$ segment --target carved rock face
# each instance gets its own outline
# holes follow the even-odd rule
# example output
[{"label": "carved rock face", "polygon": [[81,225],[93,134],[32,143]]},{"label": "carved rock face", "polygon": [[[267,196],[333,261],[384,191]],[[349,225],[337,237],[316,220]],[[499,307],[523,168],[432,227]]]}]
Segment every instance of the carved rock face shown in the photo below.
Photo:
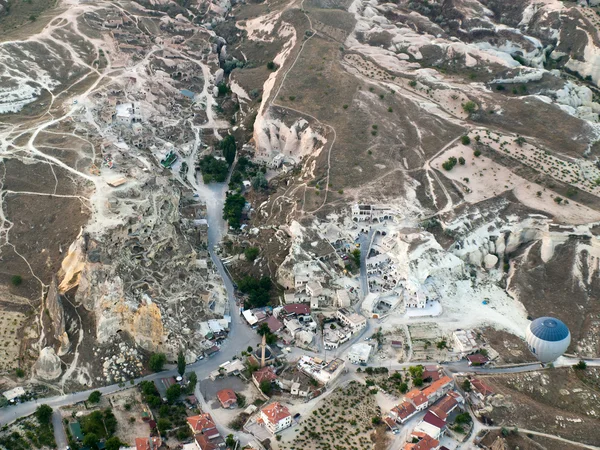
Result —
[{"label": "carved rock face", "polygon": [[33,368],[37,377],[46,380],[53,380],[59,377],[62,372],[61,365],[62,363],[52,347],[45,347],[40,353],[39,357]]}]

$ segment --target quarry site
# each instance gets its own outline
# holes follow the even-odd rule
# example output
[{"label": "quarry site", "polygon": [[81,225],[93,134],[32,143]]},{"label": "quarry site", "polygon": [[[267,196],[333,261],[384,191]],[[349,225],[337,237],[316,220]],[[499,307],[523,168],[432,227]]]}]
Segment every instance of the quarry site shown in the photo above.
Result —
[{"label": "quarry site", "polygon": [[203,0],[0,0],[0,449],[332,449],[423,450],[488,449],[600,449],[600,1],[592,0]]}]

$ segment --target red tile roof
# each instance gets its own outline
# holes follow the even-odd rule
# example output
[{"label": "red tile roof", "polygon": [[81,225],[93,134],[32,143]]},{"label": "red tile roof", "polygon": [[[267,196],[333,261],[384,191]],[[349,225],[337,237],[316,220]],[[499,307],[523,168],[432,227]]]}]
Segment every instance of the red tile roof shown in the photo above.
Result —
[{"label": "red tile roof", "polygon": [[201,450],[216,450],[218,447],[214,443],[210,442],[210,441],[207,436],[200,434],[199,434],[195,436],[195,439],[200,449]]},{"label": "red tile roof", "polygon": [[404,450],[431,450],[436,448],[439,443],[439,441],[424,433],[415,432],[417,433],[413,433],[413,436],[420,438],[419,443],[409,443],[405,444]]},{"label": "red tile roof", "polygon": [[425,415],[423,419],[423,421],[440,429],[440,430],[444,428],[446,425],[446,421],[436,416],[430,411],[428,411]]},{"label": "red tile roof", "polygon": [[421,406],[422,404],[427,403],[428,399],[427,398],[424,394],[423,391],[419,391],[419,390],[414,389],[410,391],[405,395],[405,399],[409,400],[412,403],[417,407]]},{"label": "red tile roof", "polygon": [[229,404],[233,403],[237,403],[237,398],[235,392],[231,389],[224,389],[217,392],[217,397],[220,402],[223,406],[229,406]]},{"label": "red tile roof", "polygon": [[474,353],[476,354],[469,355],[468,354],[467,359],[471,364],[482,365],[488,362],[489,358],[484,355],[479,353]]},{"label": "red tile roof", "polygon": [[282,328],[283,328],[283,323],[273,316],[269,316],[269,317],[266,322],[271,332],[274,333],[278,331]]},{"label": "red tile roof", "polygon": [[203,432],[209,430],[216,429],[216,426],[210,414],[208,413],[204,413],[196,416],[187,417],[187,421],[194,432]]},{"label": "red tile roof", "polygon": [[258,370],[254,372],[252,376],[256,381],[256,382],[260,384],[261,382],[266,380],[271,382],[275,380],[277,377],[275,373],[272,368],[268,367],[264,367],[264,368]]},{"label": "red tile roof", "polygon": [[481,395],[486,396],[494,394],[494,392],[491,387],[490,387],[480,380],[474,378],[470,381],[473,388],[474,389],[481,394]]},{"label": "red tile roof", "polygon": [[453,395],[448,394],[442,398],[438,403],[428,410],[441,419],[445,420],[450,412],[458,405],[458,401],[456,399]]},{"label": "red tile roof", "polygon": [[135,440],[136,450],[155,450],[159,448],[161,444],[161,439],[158,437],[153,437],[151,438],[136,438]]},{"label": "red tile roof", "polygon": [[288,304],[283,306],[284,311],[289,314],[304,315],[309,314],[310,312],[310,308],[309,304],[303,303],[297,303],[295,304]]},{"label": "red tile roof", "polygon": [[383,419],[390,429],[394,430],[394,429],[398,428],[398,425],[397,425],[395,420],[388,416]]},{"label": "red tile roof", "polygon": [[278,402],[274,402],[264,407],[261,411],[272,424],[275,425],[280,421],[291,415],[287,407]]},{"label": "red tile roof", "polygon": [[451,383],[452,383],[452,379],[447,376],[445,376],[434,382],[431,385],[427,387],[422,391],[425,396],[429,398],[432,395],[445,386]]},{"label": "red tile roof", "polygon": [[393,408],[392,411],[393,412],[397,415],[399,419],[404,420],[405,420],[409,417],[416,412],[416,409],[411,402],[405,401],[404,402]]},{"label": "red tile roof", "polygon": [[431,377],[432,381],[436,381],[440,379],[440,373],[437,367],[433,366],[426,366],[422,376],[423,381]]}]

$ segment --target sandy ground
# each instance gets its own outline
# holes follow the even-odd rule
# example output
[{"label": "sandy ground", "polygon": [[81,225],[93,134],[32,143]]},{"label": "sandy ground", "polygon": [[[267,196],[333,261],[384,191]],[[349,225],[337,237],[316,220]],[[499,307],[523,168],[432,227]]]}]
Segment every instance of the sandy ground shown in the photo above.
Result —
[{"label": "sandy ground", "polygon": [[[483,156],[475,157],[471,147],[460,144],[447,150],[432,161],[431,165],[460,186],[465,193],[465,199],[472,204],[495,197],[506,191],[511,190],[522,203],[531,208],[547,212],[563,223],[579,224],[592,222],[600,220],[600,213],[591,209],[572,200],[567,204],[557,204],[553,199],[556,194],[535,183],[513,174],[510,170],[488,158]],[[458,164],[450,171],[444,170],[441,165],[451,157],[459,158],[463,157],[466,161],[465,165]]]}]

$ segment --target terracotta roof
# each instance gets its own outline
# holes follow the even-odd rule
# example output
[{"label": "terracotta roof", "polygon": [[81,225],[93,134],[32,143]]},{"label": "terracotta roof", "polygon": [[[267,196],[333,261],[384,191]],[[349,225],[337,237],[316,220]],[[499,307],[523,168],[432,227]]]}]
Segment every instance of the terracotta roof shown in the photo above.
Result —
[{"label": "terracotta roof", "polygon": [[427,403],[428,399],[427,398],[424,394],[423,391],[420,391],[415,389],[410,391],[405,395],[405,399],[407,399],[411,402],[417,407],[425,403]]},{"label": "terracotta roof", "polygon": [[446,385],[452,383],[452,379],[447,376],[445,376],[434,382],[433,383],[422,391],[425,396],[429,397],[436,392]]},{"label": "terracotta roof", "polygon": [[282,322],[281,322],[276,318],[273,316],[269,316],[269,317],[266,322],[271,332],[274,333],[280,330],[283,326]]},{"label": "terracotta roof", "polygon": [[466,357],[469,362],[473,364],[478,364],[482,365],[488,362],[489,358],[484,355],[479,353],[474,353],[476,354],[469,355]]},{"label": "terracotta roof", "polygon": [[294,304],[288,304],[283,306],[284,311],[289,314],[303,315],[311,313],[310,312],[310,308],[309,304],[303,303],[296,303]]},{"label": "terracotta roof", "polygon": [[474,379],[470,380],[472,387],[483,396],[486,396],[494,394],[494,392],[491,387],[490,387],[480,380],[478,379],[472,378]]},{"label": "terracotta roof", "polygon": [[386,424],[387,424],[389,428],[393,430],[397,428],[399,426],[395,423],[397,422],[392,418],[388,416],[383,419]]},{"label": "terracotta roof", "polygon": [[256,381],[259,385],[262,381],[274,381],[277,377],[272,368],[268,367],[264,367],[264,368],[258,370],[254,372],[252,376]]},{"label": "terracotta roof", "polygon": [[191,427],[194,432],[202,432],[205,430],[209,430],[216,429],[216,426],[210,414],[208,413],[203,413],[203,414],[195,416],[188,417],[187,420]]},{"label": "terracotta roof", "polygon": [[405,401],[404,402],[393,408],[392,410],[398,417],[400,419],[404,420],[411,416],[412,414],[416,412],[416,409],[411,402]]},{"label": "terracotta roof", "polygon": [[455,408],[458,404],[457,399],[452,395],[448,394],[442,398],[438,403],[428,410],[441,419],[445,420],[448,416],[449,412]]},{"label": "terracotta roof", "polygon": [[423,421],[440,429],[440,430],[444,428],[446,425],[446,421],[436,416],[430,411],[428,411],[425,415],[423,419]]},{"label": "terracotta roof", "polygon": [[237,402],[237,398],[235,392],[231,389],[224,389],[217,392],[217,397],[219,401],[223,404],[233,401],[233,402]]},{"label": "terracotta roof", "polygon": [[438,368],[434,366],[427,366],[424,371],[422,377],[423,380],[430,378],[433,380],[431,381],[436,381],[440,379],[440,373]]},{"label": "terracotta roof", "polygon": [[436,448],[439,443],[439,441],[424,433],[413,433],[413,436],[420,438],[419,443],[407,443],[404,448],[404,450],[431,450]]},{"label": "terracotta roof", "polygon": [[276,424],[287,417],[291,416],[290,412],[289,412],[288,408],[278,402],[274,402],[264,407],[261,411],[272,424]]},{"label": "terracotta roof", "polygon": [[195,439],[200,449],[201,450],[216,450],[218,447],[214,443],[210,442],[209,438],[207,436],[200,434],[199,434],[195,436]]},{"label": "terracotta roof", "polygon": [[153,437],[151,438],[136,438],[135,440],[136,450],[155,450],[159,448],[161,444],[161,439],[158,437]]}]

